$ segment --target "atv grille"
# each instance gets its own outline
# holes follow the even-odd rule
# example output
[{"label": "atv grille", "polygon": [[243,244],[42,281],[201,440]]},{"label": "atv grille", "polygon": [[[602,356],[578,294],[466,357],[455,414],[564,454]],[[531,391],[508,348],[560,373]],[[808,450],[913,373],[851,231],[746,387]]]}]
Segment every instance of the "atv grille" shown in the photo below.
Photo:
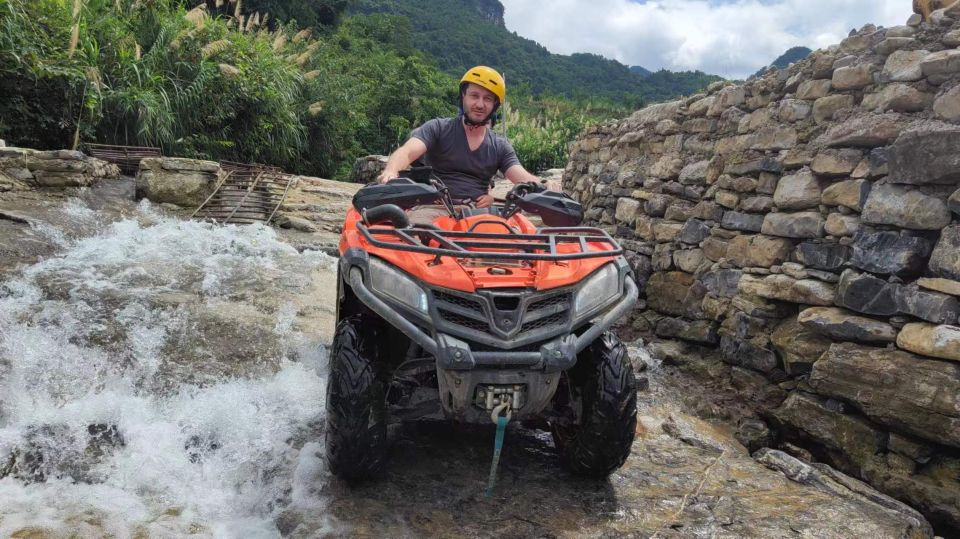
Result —
[{"label": "atv grille", "polygon": [[550,307],[561,306],[569,306],[570,298],[568,294],[558,294],[535,302],[530,305],[527,310],[529,312],[539,311]]},{"label": "atv grille", "polygon": [[[472,299],[434,290],[434,295],[435,299],[441,302],[456,306],[476,313],[480,315],[484,313],[481,303],[477,300]],[[441,304],[440,308],[444,307]]]},{"label": "atv grille", "polygon": [[567,314],[564,312],[537,319],[532,321],[523,323],[521,329],[521,333],[547,327],[553,325],[557,325],[564,324],[567,319]]},{"label": "atv grille", "polygon": [[443,319],[448,322],[455,325],[476,331],[487,333],[489,330],[489,326],[487,322],[472,319],[452,312],[446,311],[441,309],[440,313]]}]

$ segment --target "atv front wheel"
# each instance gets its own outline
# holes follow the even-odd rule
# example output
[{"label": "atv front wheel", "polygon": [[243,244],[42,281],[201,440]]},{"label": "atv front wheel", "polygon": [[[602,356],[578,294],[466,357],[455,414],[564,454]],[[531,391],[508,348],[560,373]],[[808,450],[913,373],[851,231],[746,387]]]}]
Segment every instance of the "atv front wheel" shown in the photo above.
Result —
[{"label": "atv front wheel", "polygon": [[347,480],[359,480],[369,478],[377,474],[385,462],[387,451],[386,415],[384,385],[377,372],[374,325],[369,319],[357,315],[342,320],[336,328],[331,355],[326,397],[326,455],[332,474]]},{"label": "atv front wheel", "polygon": [[575,474],[595,478],[604,478],[622,465],[629,456],[636,429],[636,380],[625,348],[616,335],[608,330],[579,355],[576,365],[564,374],[571,399],[570,405],[575,409],[579,408],[578,422],[569,424],[552,424],[553,439],[564,465]]}]

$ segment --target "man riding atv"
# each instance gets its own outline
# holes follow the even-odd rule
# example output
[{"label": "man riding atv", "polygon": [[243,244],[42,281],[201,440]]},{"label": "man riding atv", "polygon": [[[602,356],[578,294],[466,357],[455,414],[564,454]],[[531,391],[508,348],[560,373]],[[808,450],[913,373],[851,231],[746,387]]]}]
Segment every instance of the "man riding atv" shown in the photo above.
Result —
[{"label": "man riding atv", "polygon": [[[405,144],[392,153],[378,181],[383,183],[398,176],[400,172],[421,158],[433,169],[449,189],[455,201],[471,201],[476,208],[488,208],[495,199],[489,194],[488,183],[498,170],[512,183],[541,182],[540,178],[528,172],[520,163],[512,146],[507,139],[493,132],[492,128],[505,98],[506,91],[504,78],[494,69],[484,66],[477,66],[467,71],[461,78],[459,92],[460,113],[457,117],[432,119],[414,130]],[[426,205],[414,209],[410,214],[411,222],[429,224],[433,218],[446,214],[445,208],[435,205]],[[562,191],[559,182],[548,181],[545,188],[552,191]]]},{"label": "man riding atv", "polygon": [[[332,346],[326,400],[326,453],[331,472],[348,480],[370,478],[383,468],[388,451],[388,427],[416,419],[448,419],[470,423],[496,422],[498,447],[507,421],[512,419],[550,429],[562,463],[575,474],[603,478],[623,464],[630,452],[636,429],[636,391],[639,385],[624,347],[610,327],[630,313],[639,293],[621,246],[602,229],[578,226],[584,216],[580,204],[563,194],[555,182],[544,183],[521,167],[509,143],[487,129],[504,95],[503,79],[489,67],[470,69],[461,82],[461,117],[428,121],[391,157],[379,183],[358,190],[346,216],[339,246],[337,325]],[[498,169],[515,184],[503,203],[494,204],[487,183]],[[430,166],[401,171],[423,155]],[[539,215],[545,226],[537,228],[522,212]]]}]

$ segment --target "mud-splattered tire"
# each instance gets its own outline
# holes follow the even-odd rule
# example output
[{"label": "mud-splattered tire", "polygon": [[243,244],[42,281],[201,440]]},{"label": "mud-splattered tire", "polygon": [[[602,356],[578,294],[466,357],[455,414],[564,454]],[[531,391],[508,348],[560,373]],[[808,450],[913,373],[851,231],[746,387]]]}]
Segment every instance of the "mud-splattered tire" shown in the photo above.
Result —
[{"label": "mud-splattered tire", "polygon": [[565,374],[573,396],[578,398],[582,406],[581,421],[577,424],[552,424],[552,435],[563,465],[575,474],[593,478],[604,478],[623,464],[629,455],[636,431],[636,397],[637,383],[625,348],[616,335],[610,332],[605,332],[578,356],[577,364]]},{"label": "mud-splattered tire", "polygon": [[383,381],[377,376],[375,342],[372,324],[365,324],[362,316],[352,316],[341,321],[336,328],[331,354],[326,399],[326,455],[331,472],[341,478],[353,481],[367,479],[377,475],[384,465],[387,452],[386,414]]}]

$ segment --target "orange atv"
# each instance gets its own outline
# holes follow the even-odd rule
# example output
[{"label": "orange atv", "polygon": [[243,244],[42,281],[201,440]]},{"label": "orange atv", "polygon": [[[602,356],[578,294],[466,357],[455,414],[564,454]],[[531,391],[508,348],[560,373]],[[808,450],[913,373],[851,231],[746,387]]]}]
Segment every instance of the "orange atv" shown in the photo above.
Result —
[{"label": "orange atv", "polygon": [[[577,226],[583,218],[581,206],[561,193],[549,192],[535,184],[515,185],[503,203],[482,209],[455,205],[444,185],[425,167],[382,185],[367,185],[356,194],[345,221],[339,247],[337,325],[331,353],[326,406],[326,452],[331,471],[344,479],[363,479],[376,474],[386,461],[388,425],[419,418],[444,418],[473,423],[490,421],[493,411],[549,428],[564,465],[577,474],[603,478],[625,462],[635,436],[637,383],[623,344],[608,328],[626,315],[637,301],[638,290],[621,247],[602,229]],[[421,204],[445,205],[450,216],[437,217],[431,225],[411,225],[404,210]],[[536,228],[521,210],[540,216],[546,227]]]}]

